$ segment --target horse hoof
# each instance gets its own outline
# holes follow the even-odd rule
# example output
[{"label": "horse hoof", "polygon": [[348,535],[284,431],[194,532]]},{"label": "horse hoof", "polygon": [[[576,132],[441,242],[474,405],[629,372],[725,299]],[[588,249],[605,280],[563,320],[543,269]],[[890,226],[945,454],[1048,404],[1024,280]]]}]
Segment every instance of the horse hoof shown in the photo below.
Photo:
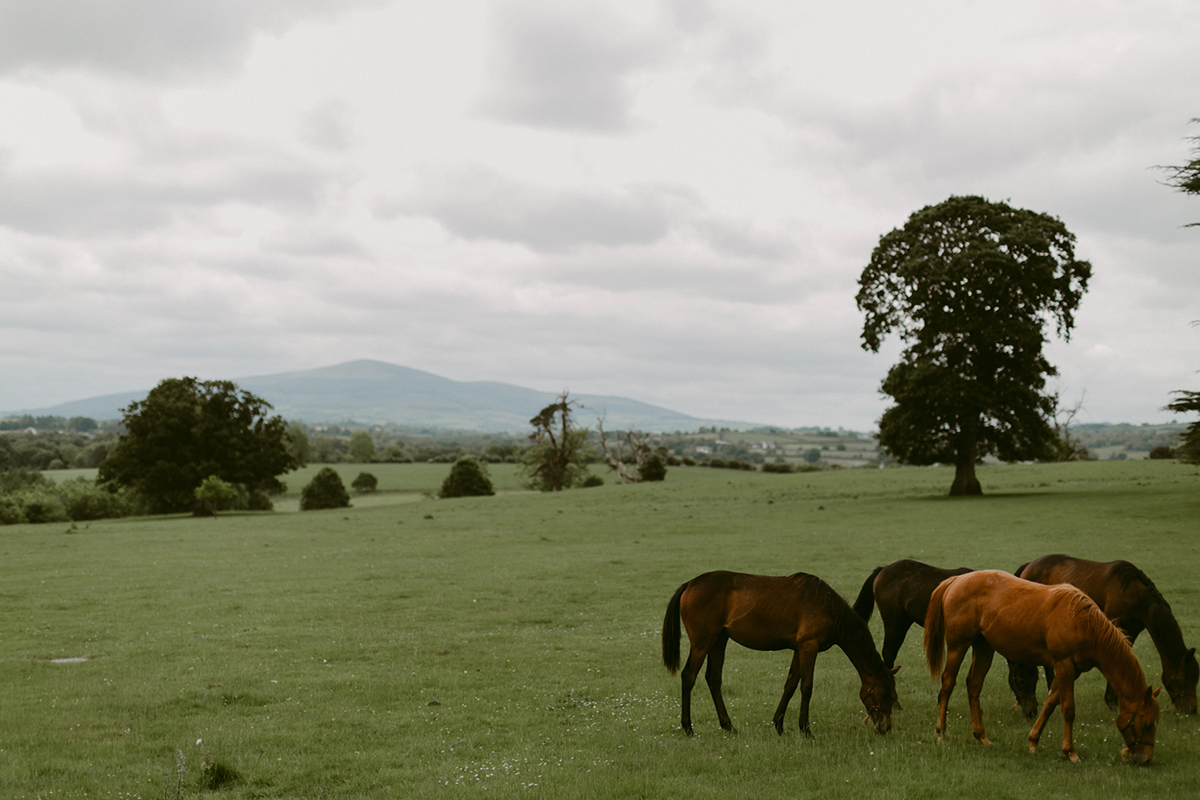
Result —
[{"label": "horse hoof", "polygon": [[1032,755],[1036,754],[1038,745],[1036,742],[1031,742],[1029,745],[1029,753]]},{"label": "horse hoof", "polygon": [[983,734],[980,734],[975,737],[977,741],[981,744],[985,745],[989,745],[993,743]]},{"label": "horse hoof", "polygon": [[1064,756],[1072,763],[1080,763],[1081,760],[1077,753],[1073,751],[1064,752]]}]

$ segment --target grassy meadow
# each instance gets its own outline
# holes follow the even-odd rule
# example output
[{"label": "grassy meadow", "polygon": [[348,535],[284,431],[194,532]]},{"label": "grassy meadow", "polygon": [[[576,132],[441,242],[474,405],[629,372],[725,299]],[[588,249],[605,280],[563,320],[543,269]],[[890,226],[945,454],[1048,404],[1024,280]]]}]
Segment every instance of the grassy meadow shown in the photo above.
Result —
[{"label": "grassy meadow", "polygon": [[[887,737],[865,727],[855,671],[837,647],[818,657],[812,705],[813,740],[797,734],[795,700],[782,738],[770,727],[791,654],[754,652],[729,645],[724,691],[738,734],[722,733],[702,680],[693,695],[694,740],[679,731],[679,684],[661,666],[660,633],[665,605],[679,584],[707,570],[818,574],[851,602],[872,568],[907,556],[940,565],[1008,569],[1045,553],[1066,552],[1099,560],[1128,559],[1144,568],[1171,602],[1189,645],[1200,644],[1200,470],[1170,460],[983,467],[984,498],[948,499],[952,469],[861,469],[787,475],[673,467],[662,484],[602,487],[550,495],[520,491],[510,466],[492,465],[496,497],[435,501],[420,493],[438,486],[450,465],[344,465],[347,483],[363,468],[378,475],[382,492],[338,511],[163,517],[0,527],[0,798],[158,798],[695,797],[1163,797],[1200,793],[1200,719],[1164,710],[1153,765],[1141,770],[1120,761],[1121,739],[1094,670],[1077,683],[1076,746],[1084,762],[1071,766],[1060,757],[1061,716],[1055,713],[1036,756],[1025,752],[1029,723],[1015,712],[999,658],[983,690],[984,717],[993,746],[971,739],[963,674],[952,702],[947,743],[935,744],[936,690],[921,660],[919,628],[911,631],[899,658],[900,710]],[[1154,686],[1162,669],[1147,635],[1135,647]],[[870,623],[878,643],[882,635],[877,612]]]}]

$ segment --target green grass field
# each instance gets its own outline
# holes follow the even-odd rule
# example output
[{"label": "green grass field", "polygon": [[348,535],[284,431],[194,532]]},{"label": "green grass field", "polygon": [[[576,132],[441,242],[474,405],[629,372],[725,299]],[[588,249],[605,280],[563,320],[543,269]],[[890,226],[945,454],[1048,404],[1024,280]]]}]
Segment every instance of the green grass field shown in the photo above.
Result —
[{"label": "green grass field", "polygon": [[[1119,760],[1121,741],[1095,671],[1080,679],[1075,737],[1082,765],[1065,764],[1058,752],[1062,716],[1054,715],[1037,756],[1025,753],[1029,724],[1015,712],[999,658],[984,687],[984,714],[993,746],[978,746],[971,737],[962,678],[952,700],[947,743],[934,743],[936,691],[921,660],[919,628],[904,643],[897,682],[903,707],[884,738],[863,725],[857,675],[836,647],[818,658],[812,708],[813,741],[798,736],[792,707],[783,738],[770,727],[790,655],[728,648],[725,695],[738,733],[722,733],[702,681],[694,694],[695,739],[679,731],[678,681],[662,668],[659,637],[666,602],[679,584],[707,570],[819,574],[851,602],[872,568],[906,556],[945,566],[1012,569],[1035,556],[1060,551],[1101,560],[1126,558],[1144,568],[1171,602],[1190,646],[1200,642],[1200,470],[1167,460],[983,467],[984,498],[948,499],[951,469],[853,470],[784,475],[673,467],[663,484],[603,487],[551,495],[509,490],[488,498],[431,501],[419,492],[437,486],[450,465],[393,465],[375,472],[385,492],[348,510],[161,518],[0,528],[0,798],[114,798],[697,797],[1165,797],[1200,793],[1200,719],[1164,711],[1153,765],[1141,770]],[[201,788],[205,760],[237,773],[219,795]],[[1147,636],[1135,648],[1155,686],[1162,670]],[[517,489],[516,477],[494,465],[498,488]]]}]

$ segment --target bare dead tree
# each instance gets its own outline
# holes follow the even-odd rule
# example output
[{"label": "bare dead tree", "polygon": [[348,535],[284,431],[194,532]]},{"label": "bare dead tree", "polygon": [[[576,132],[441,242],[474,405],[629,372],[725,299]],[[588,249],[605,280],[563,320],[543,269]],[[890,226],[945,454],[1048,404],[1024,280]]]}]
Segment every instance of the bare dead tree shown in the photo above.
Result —
[{"label": "bare dead tree", "polygon": [[1058,461],[1073,461],[1087,456],[1087,448],[1071,438],[1070,427],[1077,415],[1084,407],[1086,391],[1084,391],[1077,402],[1073,406],[1065,407],[1061,405],[1060,397],[1056,392],[1053,396],[1054,404],[1053,419],[1054,427],[1060,443],[1059,448]]},{"label": "bare dead tree", "polygon": [[650,434],[631,431],[625,432],[625,442],[630,447],[638,471],[638,475],[631,475],[623,458],[623,444],[619,438],[614,447],[610,446],[607,435],[603,428],[603,417],[598,420],[598,430],[600,437],[604,460],[611,470],[616,472],[619,480],[624,483],[633,483],[642,481],[641,470],[646,460],[652,453],[649,444]]}]

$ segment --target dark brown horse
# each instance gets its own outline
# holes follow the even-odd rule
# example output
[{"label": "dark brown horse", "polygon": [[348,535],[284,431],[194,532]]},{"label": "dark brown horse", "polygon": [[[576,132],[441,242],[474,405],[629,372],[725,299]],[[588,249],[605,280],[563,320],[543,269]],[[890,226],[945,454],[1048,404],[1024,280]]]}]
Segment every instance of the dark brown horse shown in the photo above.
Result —
[{"label": "dark brown horse", "polygon": [[[1159,654],[1162,665],[1162,681],[1178,712],[1185,714],[1195,714],[1197,710],[1197,685],[1200,680],[1200,668],[1193,648],[1186,648],[1182,633],[1169,605],[1149,578],[1129,561],[1118,561],[1102,563],[1055,554],[1042,557],[1019,567],[1015,574],[1024,579],[1044,584],[1068,583],[1083,591],[1125,634],[1132,645],[1143,630],[1148,632]],[[1010,664],[1010,680],[1020,705],[1029,703],[1018,688],[1024,686],[1036,706],[1036,668]],[[1110,684],[1104,697],[1110,706],[1116,706],[1116,697]],[[1047,684],[1053,682],[1053,672],[1047,670]]]},{"label": "dark brown horse", "polygon": [[878,605],[884,628],[882,655],[885,667],[892,668],[909,629],[914,623],[923,626],[930,597],[938,585],[946,578],[971,572],[969,568],[947,569],[936,567],[914,560],[904,559],[874,570],[866,580],[853,606],[855,612],[865,621],[869,621],[874,605]]},{"label": "dark brown horse", "polygon": [[832,588],[815,576],[799,573],[784,577],[762,576],[721,571],[705,573],[681,585],[668,603],[662,631],[663,662],[672,675],[680,669],[680,619],[689,636],[690,652],[682,672],[682,729],[693,736],[690,708],[691,692],[702,664],[708,659],[705,675],[722,730],[734,731],[721,694],[722,671],[726,646],[730,639],[746,647],[762,651],[793,650],[793,656],[781,700],[772,721],[781,735],[787,706],[799,684],[801,695],[799,729],[810,737],[809,708],[816,655],[837,644],[858,671],[862,683],[860,697],[878,733],[890,731],[892,707],[899,708],[893,673],[884,667],[867,626]]},{"label": "dark brown horse", "polygon": [[1117,692],[1120,709],[1116,724],[1126,744],[1123,754],[1131,755],[1139,765],[1151,762],[1159,711],[1154,692],[1146,684],[1143,671],[1126,638],[1085,594],[1070,585],[1045,586],[1020,579],[1000,570],[986,570],[947,579],[932,594],[925,622],[924,648],[932,677],[941,676],[937,730],[939,742],[944,738],[948,703],[960,668],[968,649],[974,650],[967,685],[973,732],[978,741],[989,744],[983,725],[978,697],[995,652],[1012,661],[1052,667],[1056,673],[1044,706],[1029,735],[1030,751],[1034,752],[1051,713],[1061,703],[1064,721],[1063,754],[1073,762],[1080,760],[1073,747],[1072,729],[1075,713],[1073,687],[1077,675],[1097,666]]}]

